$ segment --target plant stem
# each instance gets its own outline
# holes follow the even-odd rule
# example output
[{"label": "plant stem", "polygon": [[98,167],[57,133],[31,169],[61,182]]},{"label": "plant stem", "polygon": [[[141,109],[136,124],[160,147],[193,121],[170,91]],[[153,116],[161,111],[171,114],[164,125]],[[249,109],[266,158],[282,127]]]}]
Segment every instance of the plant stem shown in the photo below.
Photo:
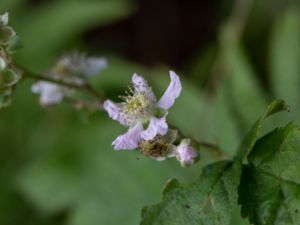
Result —
[{"label": "plant stem", "polygon": [[205,147],[202,149],[206,150],[209,149],[212,151],[209,151],[210,155],[212,155],[216,158],[221,159],[219,158],[223,159],[228,158],[225,154],[223,150],[217,145],[212,143],[201,141],[196,140],[192,137],[189,135],[184,135],[182,131],[177,127],[171,124],[169,124],[169,127],[177,130],[179,135],[178,139],[180,140],[184,138],[189,138],[193,142],[200,147]]},{"label": "plant stem", "polygon": [[66,82],[65,81],[56,79],[42,75],[38,74],[35,74],[22,67],[18,66],[23,72],[23,78],[27,78],[31,79],[44,81],[49,82],[67,87],[67,88],[74,89],[84,92],[93,96],[102,103],[104,100],[104,94],[96,90],[88,83],[81,84]]},{"label": "plant stem", "polygon": [[211,153],[217,158],[225,159],[228,158],[224,153],[224,152],[218,145],[206,142],[200,141],[202,142],[192,139],[192,141],[193,141],[201,147],[203,147],[211,150],[213,150],[209,152]]}]

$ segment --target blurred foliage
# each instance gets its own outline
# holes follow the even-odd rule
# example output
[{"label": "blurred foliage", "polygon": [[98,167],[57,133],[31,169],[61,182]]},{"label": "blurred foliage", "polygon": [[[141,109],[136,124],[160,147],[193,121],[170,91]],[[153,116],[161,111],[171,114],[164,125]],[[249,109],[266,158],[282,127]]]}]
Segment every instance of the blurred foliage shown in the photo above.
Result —
[{"label": "blurred foliage", "polygon": [[[185,183],[193,181],[200,173],[202,166],[213,160],[206,151],[203,151],[201,162],[197,165],[184,169],[171,159],[162,163],[144,157],[134,152],[113,152],[111,143],[117,135],[125,131],[116,123],[108,119],[105,113],[90,115],[76,111],[67,104],[45,110],[38,105],[36,97],[29,92],[31,81],[25,81],[17,90],[11,107],[0,112],[0,141],[1,145],[0,172],[0,225],[26,225],[49,224],[92,225],[96,224],[115,225],[122,224],[126,225],[139,224],[141,207],[158,201],[159,192],[167,179],[174,177]],[[186,59],[186,65],[181,73],[175,68],[183,79],[183,93],[170,112],[168,118],[170,122],[198,140],[210,141],[219,145],[227,155],[232,156],[240,140],[271,99],[276,98],[285,98],[292,108],[291,114],[274,116],[264,130],[292,119],[299,123],[300,95],[297,88],[300,83],[299,64],[300,57],[299,32],[300,25],[298,4],[292,1],[264,1],[254,0],[252,5],[241,6],[240,14],[229,14],[220,19],[217,41],[209,43],[206,48]],[[91,29],[107,26],[130,17],[138,8],[138,2],[126,0],[55,0],[43,2],[22,0],[1,0],[0,11],[9,11],[12,25],[22,39],[24,47],[16,56],[16,60],[21,64],[37,72],[45,70],[57,56],[69,49],[88,48],[82,41],[83,35]],[[95,87],[102,89],[111,97],[117,97],[128,84],[132,73],[137,72],[146,76],[157,92],[161,93],[168,84],[167,66],[149,68],[123,58],[119,52],[105,52],[109,60],[109,68],[100,76],[92,80]],[[235,11],[233,5],[227,4],[223,11]],[[238,215],[234,224],[242,225]],[[243,17],[243,12],[250,15],[248,19]]]}]

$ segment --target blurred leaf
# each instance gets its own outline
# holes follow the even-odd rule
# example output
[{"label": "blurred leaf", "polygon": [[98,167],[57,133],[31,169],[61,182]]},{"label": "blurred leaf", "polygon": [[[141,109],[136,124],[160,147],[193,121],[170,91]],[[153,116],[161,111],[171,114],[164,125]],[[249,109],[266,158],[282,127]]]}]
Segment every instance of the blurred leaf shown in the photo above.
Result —
[{"label": "blurred leaf", "polygon": [[249,166],[245,166],[243,173],[240,189],[239,201],[242,205],[242,212],[244,216],[248,216],[251,222],[256,225],[269,224],[294,225],[299,224],[300,218],[300,168],[300,156],[299,152],[300,140],[300,135],[299,128],[294,125],[290,124],[284,128],[275,130],[271,133],[258,140],[253,149],[248,157]]},{"label": "blurred leaf", "polygon": [[300,47],[299,43],[300,37],[300,17],[299,10],[294,6],[288,8],[278,16],[273,26],[273,30],[271,39],[270,54],[270,64],[271,74],[270,81],[276,98],[283,98],[294,108],[299,107],[300,103],[299,99],[300,95],[299,93],[300,75],[300,66],[299,62],[300,58]]},{"label": "blurred leaf", "polygon": [[210,99],[213,97],[208,97],[205,102],[207,103],[202,106],[204,109],[202,112],[200,122],[201,126],[198,126],[200,131],[202,140],[206,140],[217,144],[223,150],[225,154],[229,156],[233,156],[238,145],[240,138],[236,124],[236,120],[231,113],[229,105],[227,101],[228,96],[226,94],[224,87],[220,87],[213,99]]},{"label": "blurred leaf", "polygon": [[19,60],[28,67],[32,69],[39,70],[44,69],[45,66],[49,64],[49,60],[62,53],[65,45],[68,41],[73,39],[81,33],[92,27],[111,23],[127,16],[133,11],[133,5],[128,2],[130,1],[105,1],[56,1],[42,5],[38,8],[34,8],[33,11],[28,11],[24,17],[16,23],[16,29],[20,35],[24,44],[25,48],[19,55]]},{"label": "blurred leaf", "polygon": [[245,132],[251,125],[263,110],[267,104],[266,102],[266,98],[255,75],[253,68],[246,56],[237,39],[234,32],[234,28],[229,25],[227,25],[223,30],[221,34],[221,44],[223,48],[223,53],[221,57],[225,73],[224,81],[226,86],[227,93],[229,94],[228,103],[232,106],[232,110],[235,114],[235,117],[239,119],[241,132]]},{"label": "blurred leaf", "polygon": [[0,10],[1,10],[0,14],[4,12],[13,10],[17,8],[25,2],[27,0],[1,0]]},{"label": "blurred leaf", "polygon": [[214,44],[210,44],[205,50],[205,51],[202,50],[196,53],[198,54],[193,58],[189,64],[191,67],[189,70],[189,77],[191,77],[198,83],[202,86],[208,79],[215,62],[218,48]]}]

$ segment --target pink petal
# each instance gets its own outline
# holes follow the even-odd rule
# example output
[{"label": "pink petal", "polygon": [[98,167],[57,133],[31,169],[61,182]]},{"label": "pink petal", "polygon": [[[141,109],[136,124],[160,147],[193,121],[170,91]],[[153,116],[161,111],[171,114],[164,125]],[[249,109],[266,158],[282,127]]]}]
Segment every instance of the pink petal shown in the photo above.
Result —
[{"label": "pink petal", "polygon": [[146,80],[141,76],[135,73],[132,77],[132,82],[134,86],[135,91],[139,93],[145,93],[150,102],[156,103],[156,98],[153,92],[151,86],[150,88]]},{"label": "pink petal", "polygon": [[167,110],[174,104],[175,100],[180,94],[182,88],[181,83],[179,77],[175,72],[171,71],[170,70],[170,75],[171,81],[167,89],[164,94],[161,98],[157,104],[158,107],[163,109]]},{"label": "pink petal", "polygon": [[133,74],[132,78],[132,82],[136,91],[139,92],[143,92],[148,90],[149,88],[147,81],[141,76],[135,73],[136,74]]},{"label": "pink petal", "polygon": [[141,139],[141,133],[143,130],[142,124],[140,122],[133,127],[129,129],[127,133],[124,134],[119,136],[112,144],[113,145],[115,150],[132,150],[137,148],[139,143]]},{"label": "pink petal", "polygon": [[193,164],[195,159],[198,155],[197,151],[191,146],[189,144],[190,141],[188,140],[186,144],[184,139],[181,144],[176,148],[176,151],[177,159],[180,161],[181,165],[186,166],[192,164]]},{"label": "pink petal", "polygon": [[154,138],[157,134],[164,135],[167,133],[168,129],[168,125],[167,125],[165,117],[161,118],[157,118],[153,117],[150,119],[150,123],[147,129],[141,133],[141,137],[146,140],[150,140]]},{"label": "pink petal", "polygon": [[122,112],[121,111],[120,107],[115,103],[110,100],[106,100],[103,104],[103,108],[107,111],[110,117],[114,120],[116,120],[121,124],[125,126],[126,125],[126,121],[124,116]]}]

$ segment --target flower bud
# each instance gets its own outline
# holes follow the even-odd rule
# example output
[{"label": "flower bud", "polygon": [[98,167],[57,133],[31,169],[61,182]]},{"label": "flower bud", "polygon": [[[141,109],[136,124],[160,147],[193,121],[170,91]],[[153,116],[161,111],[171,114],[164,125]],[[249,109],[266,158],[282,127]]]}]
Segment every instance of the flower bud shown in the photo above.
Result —
[{"label": "flower bud", "polygon": [[0,58],[0,71],[4,70],[6,68],[6,64],[5,60],[1,57]]},{"label": "flower bud", "polygon": [[12,38],[16,35],[16,33],[11,27],[7,26],[0,26],[0,44],[5,45],[7,45]]},{"label": "flower bud", "polygon": [[9,14],[7,12],[5,13],[4,14],[0,16],[0,26],[6,26],[8,23],[9,18]]},{"label": "flower bud", "polygon": [[191,140],[189,139],[182,139],[182,140],[176,149],[176,156],[177,160],[181,163],[181,165],[185,167],[186,166],[193,164],[198,156],[198,154],[194,147],[192,146],[191,145]]}]

